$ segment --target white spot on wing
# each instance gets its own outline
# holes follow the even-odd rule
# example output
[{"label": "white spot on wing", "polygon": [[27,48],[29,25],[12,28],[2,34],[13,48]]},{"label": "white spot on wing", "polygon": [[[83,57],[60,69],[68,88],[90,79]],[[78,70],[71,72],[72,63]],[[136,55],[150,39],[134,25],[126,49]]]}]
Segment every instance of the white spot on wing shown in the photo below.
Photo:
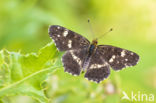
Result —
[{"label": "white spot on wing", "polygon": [[121,57],[124,57],[125,55],[125,51],[124,49],[121,53]]},{"label": "white spot on wing", "polygon": [[115,55],[113,55],[109,61],[110,63],[114,61],[115,57]]},{"label": "white spot on wing", "polygon": [[113,55],[112,58],[115,59],[115,55]]},{"label": "white spot on wing", "polygon": [[112,57],[109,61],[109,62],[113,62],[113,58]]},{"label": "white spot on wing", "polygon": [[81,62],[80,58],[77,57],[73,52],[74,51],[70,51],[71,54],[74,60],[76,60],[76,61],[80,66],[82,62]]},{"label": "white spot on wing", "polygon": [[57,35],[57,37],[60,37],[60,35]]},{"label": "white spot on wing", "polygon": [[58,25],[57,29],[61,29],[60,28]]},{"label": "white spot on wing", "polygon": [[90,69],[97,68],[99,68],[107,66],[107,63],[102,64],[101,65],[99,64],[92,64],[90,67]]},{"label": "white spot on wing", "polygon": [[71,48],[72,46],[72,41],[70,39],[68,42],[68,48]]},{"label": "white spot on wing", "polygon": [[128,61],[128,59],[125,59],[125,61]]},{"label": "white spot on wing", "polygon": [[63,35],[65,38],[68,34],[68,30],[66,30],[63,32]]}]

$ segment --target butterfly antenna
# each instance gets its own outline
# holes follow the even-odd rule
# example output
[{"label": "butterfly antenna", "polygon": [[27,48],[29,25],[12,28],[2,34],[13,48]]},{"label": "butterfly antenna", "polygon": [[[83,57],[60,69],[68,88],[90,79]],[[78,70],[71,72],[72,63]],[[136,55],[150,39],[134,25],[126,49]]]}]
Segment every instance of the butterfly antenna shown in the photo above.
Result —
[{"label": "butterfly antenna", "polygon": [[93,38],[94,38],[94,34],[91,23],[90,24],[90,19],[88,19],[88,22],[91,33]]},{"label": "butterfly antenna", "polygon": [[102,35],[97,38],[98,39],[102,38],[104,36],[110,32],[113,31],[113,28],[110,28],[109,30]]}]

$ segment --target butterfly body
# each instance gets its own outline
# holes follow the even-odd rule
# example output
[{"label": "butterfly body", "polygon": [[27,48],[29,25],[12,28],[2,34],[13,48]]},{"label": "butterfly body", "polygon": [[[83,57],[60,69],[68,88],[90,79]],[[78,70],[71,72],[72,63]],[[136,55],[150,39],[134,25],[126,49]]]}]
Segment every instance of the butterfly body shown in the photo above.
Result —
[{"label": "butterfly body", "polygon": [[95,40],[97,39],[93,40],[89,47],[87,51],[87,54],[85,58],[84,57],[84,62],[82,66],[84,72],[85,70],[88,66],[91,58],[94,54],[96,52],[97,44],[97,40]]},{"label": "butterfly body", "polygon": [[110,72],[110,68],[112,68],[114,70],[120,70],[123,68],[136,65],[139,59],[139,56],[135,53],[131,51],[117,47],[116,47],[109,45],[97,45],[97,39],[93,40],[91,44],[85,37],[84,37],[79,34],[72,31],[61,26],[56,25],[52,25],[49,29],[49,34],[50,36],[53,40],[56,45],[57,49],[60,51],[65,51],[65,53],[62,58],[62,62],[64,67],[65,72],[71,73],[73,75],[80,75],[81,71],[84,71],[85,73],[84,77],[88,79],[98,83],[109,76]]}]

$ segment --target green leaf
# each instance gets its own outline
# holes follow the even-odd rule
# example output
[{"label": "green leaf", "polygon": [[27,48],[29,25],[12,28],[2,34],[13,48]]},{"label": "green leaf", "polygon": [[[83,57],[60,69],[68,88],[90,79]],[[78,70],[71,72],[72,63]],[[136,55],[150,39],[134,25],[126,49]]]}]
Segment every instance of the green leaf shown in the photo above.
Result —
[{"label": "green leaf", "polygon": [[[48,102],[48,100],[45,95],[42,87],[42,82],[45,80],[49,73],[51,73],[58,68],[61,67],[61,64],[55,62],[57,58],[58,54],[57,50],[54,44],[52,43],[49,44],[44,47],[45,48],[40,49],[38,53],[32,53],[24,55],[19,52],[10,52],[6,50],[1,50],[0,53],[0,96],[1,98],[6,96],[17,95],[17,94],[30,96],[33,98],[37,99],[39,102],[46,103]],[[56,64],[58,65],[53,65]]]}]

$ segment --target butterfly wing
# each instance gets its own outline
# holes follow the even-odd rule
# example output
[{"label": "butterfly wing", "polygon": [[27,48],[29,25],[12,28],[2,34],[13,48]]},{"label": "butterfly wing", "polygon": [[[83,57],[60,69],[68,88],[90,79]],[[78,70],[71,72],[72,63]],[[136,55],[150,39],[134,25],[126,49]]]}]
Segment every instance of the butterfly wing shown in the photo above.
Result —
[{"label": "butterfly wing", "polygon": [[73,75],[79,75],[81,71],[82,67],[83,61],[87,53],[87,48],[85,49],[86,48],[82,49],[74,50],[65,51],[67,52],[63,55],[62,59],[63,65],[65,69],[65,72],[71,73]]},{"label": "butterfly wing", "polygon": [[53,25],[49,27],[49,33],[50,37],[54,40],[55,43],[57,48],[59,49],[57,50],[64,51],[76,49],[84,48],[88,47],[90,43],[87,39],[80,35],[76,33],[61,26],[55,25]]},{"label": "butterfly wing", "polygon": [[92,57],[91,55],[91,57],[88,68],[87,67],[87,72],[85,74],[85,78],[88,78],[86,79],[91,80],[98,83],[103,80],[103,79],[108,77],[110,73],[110,67],[108,63],[102,58],[100,53],[97,51],[96,51]]},{"label": "butterfly wing", "polygon": [[108,45],[100,45],[97,47],[97,51],[101,54],[102,58],[104,58],[107,63],[115,70],[120,70],[125,67],[132,66],[136,65],[139,59],[139,56],[135,53],[131,51],[124,49]]}]

